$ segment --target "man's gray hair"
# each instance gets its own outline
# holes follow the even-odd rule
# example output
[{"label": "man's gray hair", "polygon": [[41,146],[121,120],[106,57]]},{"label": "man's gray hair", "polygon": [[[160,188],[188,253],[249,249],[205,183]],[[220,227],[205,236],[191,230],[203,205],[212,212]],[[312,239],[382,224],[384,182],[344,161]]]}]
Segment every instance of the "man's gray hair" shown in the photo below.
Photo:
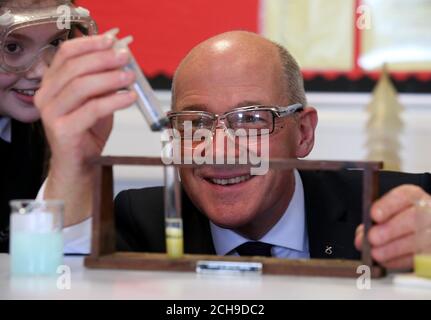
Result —
[{"label": "man's gray hair", "polygon": [[283,70],[283,79],[285,80],[286,88],[285,88],[288,100],[290,104],[301,103],[305,107],[307,104],[302,74],[299,66],[294,57],[290,54],[288,50],[281,45],[273,42],[277,48],[279,53]]}]

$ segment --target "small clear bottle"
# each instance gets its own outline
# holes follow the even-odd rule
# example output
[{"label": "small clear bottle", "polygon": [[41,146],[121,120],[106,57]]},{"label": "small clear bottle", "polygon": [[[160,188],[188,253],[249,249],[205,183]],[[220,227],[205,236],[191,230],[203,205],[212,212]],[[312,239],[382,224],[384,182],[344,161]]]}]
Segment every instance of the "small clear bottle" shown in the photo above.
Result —
[{"label": "small clear bottle", "polygon": [[[127,45],[132,42],[133,38],[129,36],[120,40],[116,36],[120,30],[113,29],[105,33],[105,36],[110,37],[115,40],[114,48],[118,50],[122,49],[127,50],[130,56],[129,62],[125,69],[134,71],[136,77],[136,81],[129,89],[135,91],[138,98],[136,103],[152,131],[162,131],[168,127],[168,120],[154,92],[129,49]],[[164,171],[165,187],[164,192],[166,243],[168,257],[173,258],[179,258],[183,256],[183,232],[181,212],[181,189],[177,169],[173,166],[165,166]],[[168,141],[163,146],[163,158],[172,158],[172,142]]]},{"label": "small clear bottle", "polygon": [[136,105],[144,117],[149,126],[152,131],[161,131],[169,124],[161,105],[148,81],[134,57],[128,46],[133,41],[133,37],[129,36],[122,39],[117,39],[116,35],[117,35],[120,29],[112,29],[105,33],[105,37],[110,37],[115,40],[114,49],[117,50],[126,50],[130,55],[128,64],[123,68],[126,70],[133,71],[136,77],[136,81],[128,88],[136,93],[137,97]]},{"label": "small clear bottle", "polygon": [[416,205],[417,210],[416,223],[416,249],[414,261],[415,274],[420,277],[431,278],[431,200],[420,200]]},{"label": "small clear bottle", "polygon": [[183,225],[181,213],[181,190],[177,170],[174,166],[166,166],[164,170],[165,180],[165,193],[164,197],[165,205],[165,223],[166,241],[167,255],[171,258],[181,258],[184,254],[183,231]]},{"label": "small clear bottle", "polygon": [[[165,184],[164,195],[165,221],[166,244],[167,254],[169,258],[181,258],[184,253],[183,230],[181,199],[181,188],[177,169],[173,166],[164,166],[164,186]],[[163,155],[166,159],[172,157],[172,141],[164,142],[163,151]]]}]

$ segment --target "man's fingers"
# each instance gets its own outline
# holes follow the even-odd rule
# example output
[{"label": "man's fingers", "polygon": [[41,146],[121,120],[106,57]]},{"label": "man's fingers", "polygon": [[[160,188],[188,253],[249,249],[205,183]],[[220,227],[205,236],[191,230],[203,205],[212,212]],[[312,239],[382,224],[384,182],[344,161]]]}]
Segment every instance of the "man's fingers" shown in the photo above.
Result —
[{"label": "man's fingers", "polygon": [[356,248],[358,251],[362,251],[362,244],[364,232],[364,225],[362,224],[356,228],[354,244]]},{"label": "man's fingers", "polygon": [[54,118],[71,112],[80,107],[87,101],[99,96],[103,96],[110,93],[115,92],[123,88],[127,87],[135,81],[135,76],[133,72],[129,71],[111,71],[94,75],[89,75],[79,78],[74,79],[70,84],[66,86],[60,95],[59,95],[52,101],[50,109],[42,110],[42,112],[46,112],[45,118],[49,117]]},{"label": "man's fingers", "polygon": [[[430,197],[426,192],[417,186],[409,185],[404,185],[392,190],[374,203],[371,209],[371,213],[372,219],[378,224],[371,228],[367,236],[372,247],[371,252],[373,259],[387,268],[395,269],[406,268],[411,268],[415,249],[415,237],[417,208],[416,204],[419,200]],[[355,238],[355,246],[359,251],[362,246],[364,238],[364,231],[359,226]]]},{"label": "man's fingers", "polygon": [[383,246],[377,247],[372,248],[371,252],[373,259],[382,264],[389,261],[408,255],[413,255],[415,251],[415,237],[414,233],[399,239],[393,241]]},{"label": "man's fingers", "polygon": [[69,133],[71,134],[83,132],[96,125],[98,121],[112,114],[117,110],[123,109],[133,104],[136,100],[137,96],[133,91],[128,91],[126,92],[116,93],[98,98],[92,99],[74,112],[66,116],[65,117],[67,122],[74,124],[70,129]]},{"label": "man's fingers", "polygon": [[364,226],[365,225],[361,224],[356,228],[355,235],[357,235],[361,233],[363,233],[364,229]]},{"label": "man's fingers", "polygon": [[373,246],[381,246],[386,244],[393,240],[401,237],[407,234],[415,232],[416,226],[416,208],[412,206],[402,212],[401,212],[393,217],[388,221],[372,227],[369,233],[368,239]]},{"label": "man's fingers", "polygon": [[363,240],[364,234],[363,230],[361,231],[360,231],[356,234],[354,242],[355,247],[358,251],[362,251]]},{"label": "man's fingers", "polygon": [[413,255],[405,255],[407,256],[400,257],[386,262],[381,265],[384,267],[390,270],[397,270],[401,271],[411,270],[413,265]]},{"label": "man's fingers", "polygon": [[424,197],[430,197],[420,187],[412,185],[403,185],[392,190],[385,195],[374,203],[371,209],[371,216],[374,221],[378,223],[381,223],[386,221],[396,214],[406,209],[411,206],[419,200]]}]

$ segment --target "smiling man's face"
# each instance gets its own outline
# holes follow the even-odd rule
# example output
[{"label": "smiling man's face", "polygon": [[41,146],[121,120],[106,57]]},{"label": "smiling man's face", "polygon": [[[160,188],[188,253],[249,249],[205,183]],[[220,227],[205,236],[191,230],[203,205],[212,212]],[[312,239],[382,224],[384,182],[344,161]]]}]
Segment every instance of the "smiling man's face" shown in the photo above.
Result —
[{"label": "smiling man's face", "polygon": [[[174,111],[187,109],[207,111],[217,114],[222,114],[239,106],[251,105],[285,106],[298,101],[290,101],[285,91],[286,86],[282,76],[282,68],[278,49],[271,43],[256,35],[242,32],[223,34],[205,42],[193,50],[180,66],[175,79]],[[193,169],[183,168],[180,173],[184,189],[197,207],[214,223],[222,227],[232,229],[250,238],[259,239],[277,222],[287,208],[294,190],[294,179],[292,171],[270,171],[264,176],[250,176],[250,169],[221,168],[212,166],[204,166]],[[296,117],[277,118],[277,129],[269,137],[269,158],[291,158],[302,157],[309,153],[313,144],[315,123],[317,119],[314,109],[307,108]],[[221,129],[216,132],[214,139],[226,139]],[[222,152],[214,144],[214,153]]]}]

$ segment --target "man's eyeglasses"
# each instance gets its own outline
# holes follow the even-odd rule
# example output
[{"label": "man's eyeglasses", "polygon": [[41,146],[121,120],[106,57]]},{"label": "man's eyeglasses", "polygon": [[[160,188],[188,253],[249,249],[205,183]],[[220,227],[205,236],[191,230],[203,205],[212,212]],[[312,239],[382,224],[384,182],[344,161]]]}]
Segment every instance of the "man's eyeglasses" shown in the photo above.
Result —
[{"label": "man's eyeglasses", "polygon": [[192,139],[199,130],[206,130],[214,135],[216,128],[221,127],[217,124],[220,122],[223,129],[227,132],[237,137],[242,136],[258,136],[270,134],[274,132],[276,125],[276,119],[286,117],[303,110],[303,105],[298,103],[288,106],[271,106],[259,105],[236,108],[230,111],[220,115],[204,111],[191,111],[169,112],[168,116],[171,126],[175,133],[180,135],[182,139]]}]

